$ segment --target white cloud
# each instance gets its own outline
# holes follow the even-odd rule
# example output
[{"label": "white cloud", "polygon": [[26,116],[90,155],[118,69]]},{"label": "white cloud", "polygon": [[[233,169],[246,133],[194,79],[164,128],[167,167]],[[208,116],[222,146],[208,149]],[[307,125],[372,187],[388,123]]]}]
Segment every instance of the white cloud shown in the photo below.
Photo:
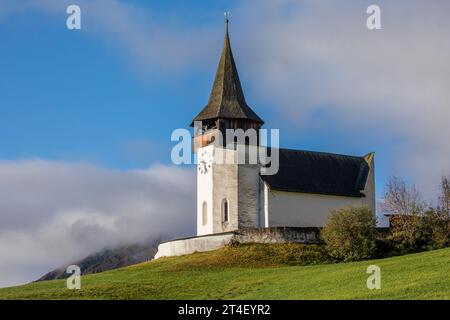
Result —
[{"label": "white cloud", "polygon": [[191,170],[159,165],[143,170],[118,171],[89,165],[38,160],[16,162],[0,162],[0,286],[15,284],[32,280],[60,265],[87,255],[108,246],[144,240],[148,238],[161,236],[168,238],[195,234],[195,177]]},{"label": "white cloud", "polygon": [[[241,69],[248,73],[248,83],[254,96],[260,101],[268,101],[282,113],[285,127],[295,127],[298,134],[307,133],[312,135],[313,115],[320,114],[320,120],[333,119],[332,125],[339,128],[345,143],[354,149],[393,150],[386,162],[393,164],[391,174],[404,175],[414,180],[429,194],[435,191],[434,186],[439,183],[439,176],[449,171],[450,145],[450,65],[447,60],[450,54],[450,21],[447,16],[450,6],[449,1],[377,1],[381,8],[382,30],[369,31],[366,27],[366,8],[372,1],[348,1],[344,2],[327,0],[309,1],[258,1],[258,5],[253,1],[243,7],[236,20],[242,22],[237,33],[241,57]],[[332,145],[341,141],[341,136],[334,136],[328,144]]]}]

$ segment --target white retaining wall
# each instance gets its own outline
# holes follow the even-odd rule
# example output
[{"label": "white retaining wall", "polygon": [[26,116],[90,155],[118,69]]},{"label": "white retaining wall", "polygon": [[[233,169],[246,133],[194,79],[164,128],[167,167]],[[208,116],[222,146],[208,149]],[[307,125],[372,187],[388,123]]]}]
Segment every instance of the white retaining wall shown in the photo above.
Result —
[{"label": "white retaining wall", "polygon": [[205,236],[184,239],[176,240],[171,241],[163,243],[158,246],[158,251],[154,258],[157,259],[161,257],[170,256],[177,256],[189,254],[196,252],[201,252],[214,250],[223,247],[229,243],[233,237],[235,233],[231,232],[230,233],[216,234]]}]

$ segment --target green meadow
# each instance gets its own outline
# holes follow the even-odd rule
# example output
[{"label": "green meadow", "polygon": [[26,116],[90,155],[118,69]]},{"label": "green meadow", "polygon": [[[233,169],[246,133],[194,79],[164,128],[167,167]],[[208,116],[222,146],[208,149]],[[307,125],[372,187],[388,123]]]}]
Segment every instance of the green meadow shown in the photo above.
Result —
[{"label": "green meadow", "polygon": [[[116,270],[91,275],[81,276],[81,290],[67,290],[65,280],[59,280],[33,283],[21,286],[0,289],[0,299],[450,299],[450,248],[376,260],[347,263],[324,263],[316,265],[301,265],[303,261],[320,257],[307,254],[305,259],[293,260],[289,254],[283,255],[283,252],[292,252],[281,245],[244,245],[236,248],[224,248],[219,250],[176,257],[164,258]],[[378,265],[381,270],[381,290],[368,290],[366,283],[369,276],[366,272],[369,265]],[[272,254],[276,251],[282,254]]]}]

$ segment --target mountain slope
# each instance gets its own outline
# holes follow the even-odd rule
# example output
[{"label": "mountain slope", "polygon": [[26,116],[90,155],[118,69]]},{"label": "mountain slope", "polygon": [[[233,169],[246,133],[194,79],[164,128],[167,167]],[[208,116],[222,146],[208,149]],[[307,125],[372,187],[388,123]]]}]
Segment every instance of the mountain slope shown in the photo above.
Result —
[{"label": "mountain slope", "polygon": [[67,266],[64,266],[49,272],[36,281],[43,281],[59,279],[65,279],[70,275],[65,272],[68,265],[77,265],[80,267],[82,275],[96,273],[128,266],[150,260],[153,258],[156,253],[158,244],[157,240],[147,244],[132,244],[110,249],[106,249],[75,262],[67,264]]},{"label": "mountain slope", "polygon": [[[268,263],[264,259],[256,263],[228,262],[227,257],[251,251],[251,245],[235,248],[226,248],[210,252],[200,253],[179,257],[165,258],[107,272],[82,277],[82,290],[68,290],[64,280],[48,281],[10,288],[0,289],[0,299],[450,299],[450,278],[447,273],[450,262],[450,248],[391,258],[351,263],[317,265],[311,266],[288,266],[278,262]],[[366,286],[368,275],[366,271],[368,266],[374,264],[381,268],[381,290],[369,290]]]}]

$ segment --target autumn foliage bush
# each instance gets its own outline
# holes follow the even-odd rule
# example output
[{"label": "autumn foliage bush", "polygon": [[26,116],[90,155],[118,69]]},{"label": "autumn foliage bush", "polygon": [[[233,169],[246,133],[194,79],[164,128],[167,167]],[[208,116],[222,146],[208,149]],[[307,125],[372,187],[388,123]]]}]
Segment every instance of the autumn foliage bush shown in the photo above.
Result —
[{"label": "autumn foliage bush", "polygon": [[368,208],[364,206],[347,206],[332,212],[327,223],[321,231],[321,236],[325,243],[328,251],[331,256],[338,260],[347,261],[356,261],[375,257],[377,232],[376,229],[376,218]]},{"label": "autumn foliage bush", "polygon": [[450,246],[450,220],[448,216],[439,213],[433,210],[431,210],[419,215],[399,215],[391,217],[390,222],[390,233],[386,240],[389,241],[390,245],[397,255],[398,254],[421,251],[425,250],[442,248]]}]

